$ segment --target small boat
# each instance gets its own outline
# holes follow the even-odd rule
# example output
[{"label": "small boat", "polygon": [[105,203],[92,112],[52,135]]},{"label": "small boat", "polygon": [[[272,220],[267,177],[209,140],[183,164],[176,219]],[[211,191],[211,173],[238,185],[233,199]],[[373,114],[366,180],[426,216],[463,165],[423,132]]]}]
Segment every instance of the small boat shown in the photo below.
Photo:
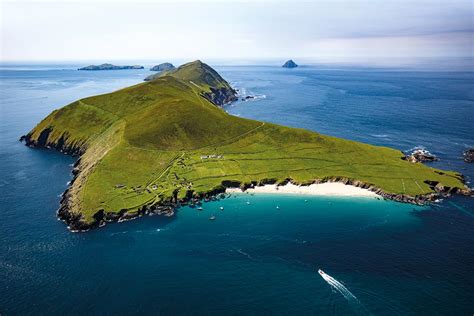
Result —
[{"label": "small boat", "polygon": [[210,220],[214,220],[217,218],[214,216],[212,216],[208,219]]},{"label": "small boat", "polygon": [[250,202],[248,201],[245,203],[248,205],[250,205]]},{"label": "small boat", "polygon": [[318,269],[318,273],[322,276],[326,275],[324,271],[320,269]]},{"label": "small boat", "polygon": [[305,198],[304,202],[308,202],[307,198],[306,200]]},{"label": "small boat", "polygon": [[277,206],[276,205],[276,209],[279,209],[281,207]]},{"label": "small boat", "polygon": [[224,206],[223,208],[221,205],[220,210],[224,210]]},{"label": "small boat", "polygon": [[201,207],[196,208],[200,211],[202,211],[204,209]]}]

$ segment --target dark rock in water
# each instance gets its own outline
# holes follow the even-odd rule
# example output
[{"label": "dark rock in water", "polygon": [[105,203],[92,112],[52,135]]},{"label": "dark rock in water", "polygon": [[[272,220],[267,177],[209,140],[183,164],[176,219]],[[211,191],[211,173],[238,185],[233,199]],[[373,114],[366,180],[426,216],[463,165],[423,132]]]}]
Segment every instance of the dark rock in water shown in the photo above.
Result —
[{"label": "dark rock in water", "polygon": [[88,71],[95,70],[114,70],[133,69],[144,69],[144,67],[139,65],[127,66],[119,66],[107,63],[103,63],[105,64],[97,65],[91,65],[77,69],[80,70],[90,70]]},{"label": "dark rock in water", "polygon": [[423,149],[415,149],[411,154],[404,157],[407,160],[413,163],[420,162],[427,162],[438,161],[439,159],[428,151]]},{"label": "dark rock in water", "polygon": [[175,66],[173,64],[166,62],[167,63],[162,63],[158,65],[156,65],[151,68],[150,67],[150,71],[166,71],[170,70],[175,69]]},{"label": "dark rock in water", "polygon": [[474,149],[469,149],[463,152],[464,160],[465,162],[470,163],[474,162]]},{"label": "dark rock in water", "polygon": [[284,68],[295,68],[299,66],[291,59],[287,61],[281,66]]},{"label": "dark rock in water", "polygon": [[243,101],[245,101],[255,99],[255,96],[247,95],[249,96],[246,96],[240,99]]}]

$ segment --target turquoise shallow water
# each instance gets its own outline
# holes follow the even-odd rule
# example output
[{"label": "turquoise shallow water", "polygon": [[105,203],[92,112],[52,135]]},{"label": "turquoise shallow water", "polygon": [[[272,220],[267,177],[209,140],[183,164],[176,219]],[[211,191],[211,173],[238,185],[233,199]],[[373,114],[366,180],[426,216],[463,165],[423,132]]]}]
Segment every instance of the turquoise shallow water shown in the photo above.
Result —
[{"label": "turquoise shallow water", "polygon": [[[72,158],[52,151],[28,149],[16,140],[53,109],[81,97],[109,91],[139,82],[150,71],[77,72],[74,65],[1,68],[0,173],[0,310],[1,315],[28,314],[60,315],[71,314],[254,315],[258,314],[311,315],[417,315],[470,315],[474,309],[474,205],[471,199],[456,196],[433,206],[419,207],[375,199],[243,194],[204,204],[204,211],[182,207],[173,218],[151,217],[113,225],[83,234],[71,234],[55,216],[60,196],[70,178]],[[290,73],[270,67],[219,67],[223,74],[238,87],[246,87],[249,93],[267,96],[257,101],[238,103],[227,109],[233,114],[274,121],[404,150],[422,144],[442,158],[436,167],[453,169],[473,177],[473,166],[462,162],[459,156],[462,149],[474,143],[466,118],[473,116],[472,73],[399,72],[371,69],[350,70],[302,68]],[[322,269],[346,288],[357,300],[330,286],[316,271]]]}]

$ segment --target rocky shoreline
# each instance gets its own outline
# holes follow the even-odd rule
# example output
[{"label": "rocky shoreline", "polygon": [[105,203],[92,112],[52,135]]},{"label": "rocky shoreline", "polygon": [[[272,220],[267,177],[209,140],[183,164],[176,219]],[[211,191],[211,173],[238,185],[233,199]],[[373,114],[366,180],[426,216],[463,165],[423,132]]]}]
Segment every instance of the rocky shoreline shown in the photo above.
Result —
[{"label": "rocky shoreline", "polygon": [[[184,199],[177,199],[175,196],[167,201],[163,202],[144,205],[137,210],[130,211],[123,209],[118,212],[108,212],[104,210],[100,210],[93,216],[95,221],[91,223],[87,223],[81,220],[80,215],[72,213],[69,205],[70,197],[69,187],[63,194],[60,203],[60,207],[57,212],[58,218],[67,224],[68,229],[73,232],[85,232],[91,229],[102,227],[109,223],[118,222],[122,222],[135,219],[147,215],[158,215],[170,217],[175,215],[176,209],[182,206],[196,203],[200,201],[214,200],[223,196],[228,188],[239,188],[243,191],[256,186],[262,186],[268,184],[284,185],[288,183],[304,186],[315,184],[330,182],[336,182],[369,190],[384,199],[393,201],[418,205],[423,205],[454,194],[458,194],[468,196],[473,196],[473,192],[470,188],[460,189],[445,187],[434,182],[428,183],[435,192],[424,195],[412,196],[401,194],[386,193],[381,189],[369,184],[360,181],[342,177],[330,177],[322,179],[317,179],[312,182],[300,184],[288,178],[278,184],[276,179],[265,179],[248,183],[242,183],[238,181],[227,180],[223,181],[221,185],[210,191],[204,193],[196,194],[190,190]],[[74,177],[70,184],[70,187],[74,182],[80,171],[76,168],[81,164],[79,159],[74,166],[73,172]]]},{"label": "rocky shoreline", "polygon": [[[259,181],[253,181],[249,183],[242,183],[238,181],[228,180],[222,181],[221,185],[208,192],[197,194],[192,191],[188,191],[185,199],[178,199],[176,195],[168,200],[157,203],[146,204],[137,209],[123,209],[118,212],[108,212],[104,210],[100,210],[93,216],[94,222],[88,223],[83,221],[80,214],[72,212],[71,199],[71,188],[81,172],[81,155],[85,152],[86,148],[83,144],[80,146],[68,145],[65,139],[54,144],[40,141],[36,142],[32,141],[29,135],[24,135],[19,139],[26,145],[33,148],[41,148],[54,149],[72,156],[79,156],[79,158],[75,163],[72,170],[73,178],[70,182],[68,187],[62,196],[57,214],[58,218],[67,224],[68,229],[73,232],[84,232],[94,228],[102,227],[109,223],[127,221],[141,217],[145,215],[159,215],[171,217],[175,214],[176,209],[181,206],[200,201],[213,199],[224,194],[228,188],[239,188],[243,191],[258,186],[262,186],[268,184],[284,185],[288,183],[302,186],[330,182],[337,182],[369,190],[373,192],[382,198],[394,201],[419,205],[423,205],[454,194],[458,194],[468,196],[473,196],[473,191],[469,188],[461,189],[445,187],[436,182],[425,182],[432,188],[434,192],[424,195],[411,196],[409,195],[388,193],[379,188],[361,181],[342,177],[329,177],[305,183],[298,183],[289,178],[280,182],[276,179],[263,179]],[[221,98],[218,102],[222,102]],[[462,180],[465,183],[464,177]]]},{"label": "rocky shoreline", "polygon": [[[72,156],[79,156],[72,171],[73,177],[68,187],[62,196],[57,214],[58,218],[66,223],[70,231],[81,232],[104,226],[108,223],[127,221],[146,215],[159,215],[172,217],[180,206],[204,200],[213,199],[224,194],[228,188],[239,188],[243,191],[253,187],[269,184],[285,185],[290,182],[295,185],[306,186],[313,184],[329,182],[338,182],[368,190],[385,199],[411,204],[422,205],[452,194],[458,194],[472,196],[472,190],[466,186],[462,189],[445,187],[439,183],[426,181],[434,192],[428,194],[413,196],[402,194],[386,193],[381,189],[362,181],[341,177],[329,177],[305,183],[298,183],[289,178],[279,182],[277,179],[263,179],[246,183],[230,180],[223,180],[219,186],[207,192],[197,194],[190,189],[184,199],[178,199],[176,194],[165,201],[147,203],[132,208],[119,210],[115,212],[100,210],[93,215],[93,222],[85,222],[80,213],[73,211],[81,203],[77,199],[77,193],[81,186],[81,180],[76,183],[77,178],[85,178],[95,164],[91,161],[83,162],[88,145],[80,141],[71,142],[66,132],[57,139],[51,142],[49,139],[53,129],[49,127],[41,131],[37,140],[32,139],[32,134],[23,135],[20,139],[27,146],[34,148],[42,148],[53,149]],[[222,87],[220,88],[211,88],[210,92],[202,92],[201,96],[205,98],[217,106],[221,107],[238,99],[237,91],[230,87]],[[417,162],[420,157],[415,157]],[[464,184],[464,178],[460,178]]]}]

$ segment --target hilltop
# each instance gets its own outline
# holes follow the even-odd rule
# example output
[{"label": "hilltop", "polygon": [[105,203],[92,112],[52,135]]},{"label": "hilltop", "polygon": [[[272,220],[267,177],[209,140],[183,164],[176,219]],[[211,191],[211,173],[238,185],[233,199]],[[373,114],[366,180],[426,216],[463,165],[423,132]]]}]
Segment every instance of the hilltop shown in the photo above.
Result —
[{"label": "hilltop", "polygon": [[143,79],[146,81],[151,81],[161,77],[170,76],[181,80],[192,85],[200,90],[200,94],[211,102],[218,106],[222,106],[230,102],[237,100],[237,93],[215,70],[199,60],[183,65],[177,68],[151,75]]},{"label": "hilltop", "polygon": [[67,223],[71,230],[84,230],[103,225],[107,222],[132,218],[148,213],[172,216],[176,206],[191,200],[224,192],[227,187],[246,187],[268,183],[287,183],[308,184],[333,180],[368,188],[385,197],[406,202],[421,203],[434,198],[440,193],[469,193],[459,173],[439,170],[424,165],[403,160],[404,154],[398,150],[370,145],[324,135],[302,129],[291,128],[233,116],[221,109],[225,104],[236,99],[236,92],[215,70],[200,61],[195,61],[165,72],[152,80],[106,94],[81,99],[51,113],[26,135],[21,138],[28,146],[51,148],[80,156],[73,171],[75,177],[62,199],[58,216]]}]

